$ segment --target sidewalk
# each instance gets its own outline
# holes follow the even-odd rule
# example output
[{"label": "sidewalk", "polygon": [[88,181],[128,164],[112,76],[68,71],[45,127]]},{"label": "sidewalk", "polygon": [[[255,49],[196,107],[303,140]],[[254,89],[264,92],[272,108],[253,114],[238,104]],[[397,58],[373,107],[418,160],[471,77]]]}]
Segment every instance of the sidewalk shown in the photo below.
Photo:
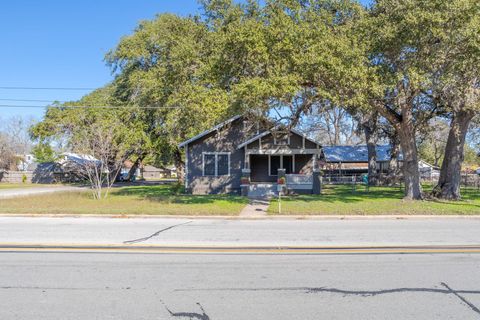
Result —
[{"label": "sidewalk", "polygon": [[251,199],[250,201],[240,213],[239,215],[240,217],[249,218],[257,218],[266,217],[267,215],[267,210],[269,206],[269,200],[267,199]]}]

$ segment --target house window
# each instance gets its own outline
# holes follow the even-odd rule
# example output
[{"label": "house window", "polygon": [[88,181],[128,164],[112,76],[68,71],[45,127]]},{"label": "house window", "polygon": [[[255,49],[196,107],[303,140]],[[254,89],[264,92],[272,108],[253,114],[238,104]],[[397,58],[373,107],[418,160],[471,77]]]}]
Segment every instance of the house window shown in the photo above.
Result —
[{"label": "house window", "polygon": [[203,153],[203,176],[215,176],[230,175],[230,153]]},{"label": "house window", "polygon": [[289,145],[290,143],[290,136],[288,132],[276,132],[278,133],[274,134],[274,145]]},{"label": "house window", "polygon": [[229,173],[229,155],[227,154],[218,154],[217,157],[217,175],[228,175]]},{"label": "house window", "polygon": [[203,158],[204,164],[204,171],[203,175],[206,176],[215,176],[216,174],[216,159],[215,161],[216,155],[212,154],[204,154],[204,160]]}]

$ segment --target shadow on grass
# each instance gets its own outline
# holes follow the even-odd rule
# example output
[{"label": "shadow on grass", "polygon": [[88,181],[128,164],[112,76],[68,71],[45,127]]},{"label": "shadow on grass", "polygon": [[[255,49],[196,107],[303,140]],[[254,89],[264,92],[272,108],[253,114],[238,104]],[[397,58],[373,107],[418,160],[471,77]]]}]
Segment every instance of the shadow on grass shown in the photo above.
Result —
[{"label": "shadow on grass", "polygon": [[243,197],[232,195],[226,195],[222,194],[214,195],[195,195],[183,194],[183,189],[177,191],[173,185],[159,185],[155,186],[139,186],[125,187],[112,193],[112,196],[130,196],[148,200],[150,201],[159,202],[181,204],[211,204],[219,201],[223,201],[234,204],[246,204],[248,200]]},{"label": "shadow on grass", "polygon": [[[403,190],[398,187],[370,187],[368,191],[365,186],[358,186],[354,189],[350,186],[340,185],[330,186],[324,186],[321,195],[300,195],[283,197],[281,201],[292,202],[298,201],[309,202],[335,203],[339,202],[344,203],[359,203],[367,200],[372,202],[376,200],[402,200],[404,195]],[[480,199],[480,192],[476,193],[469,190],[468,192],[462,192],[462,200],[458,201],[447,201],[435,199],[433,198],[424,200],[425,203],[430,203],[450,205],[461,207],[480,207],[477,203]]]},{"label": "shadow on grass", "polygon": [[283,197],[282,200],[287,201],[299,201],[297,200],[308,202],[317,201],[333,203],[335,202],[352,203],[361,202],[365,200],[378,200],[382,199],[387,200],[400,200],[404,197],[402,191],[397,187],[371,187],[368,191],[365,186],[356,186],[354,190],[352,186],[338,185],[336,186],[324,186],[321,195],[300,195],[288,197]]}]

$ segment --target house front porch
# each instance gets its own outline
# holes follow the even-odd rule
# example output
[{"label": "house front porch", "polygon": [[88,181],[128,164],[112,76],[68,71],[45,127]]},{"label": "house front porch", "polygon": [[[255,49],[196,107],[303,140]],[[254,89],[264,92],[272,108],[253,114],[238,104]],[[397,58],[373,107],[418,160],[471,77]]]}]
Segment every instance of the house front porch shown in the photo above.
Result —
[{"label": "house front porch", "polygon": [[[285,193],[305,193],[309,194],[320,193],[319,179],[318,160],[320,150],[306,154],[304,150],[298,150],[296,153],[291,150],[264,150],[260,152],[257,150],[247,150],[245,157],[245,168],[242,170],[243,174],[243,185],[246,190],[242,193],[251,197],[261,197],[262,195],[269,197],[278,195],[280,189]],[[279,181],[284,188],[279,187]]]}]

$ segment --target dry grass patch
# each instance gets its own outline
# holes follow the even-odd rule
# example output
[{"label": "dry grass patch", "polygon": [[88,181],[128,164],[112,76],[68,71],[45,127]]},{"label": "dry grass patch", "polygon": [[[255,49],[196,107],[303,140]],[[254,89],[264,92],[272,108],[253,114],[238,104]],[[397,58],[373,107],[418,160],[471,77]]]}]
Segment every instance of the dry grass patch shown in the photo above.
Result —
[{"label": "dry grass patch", "polygon": [[160,185],[158,186],[141,186],[125,187],[113,190],[111,194],[107,199],[100,200],[94,200],[88,191],[66,192],[0,200],[0,213],[21,214],[105,214],[112,215],[135,214],[158,215],[238,215],[241,210],[248,203],[244,197],[229,195],[193,195],[175,194],[175,189],[170,185]]}]

